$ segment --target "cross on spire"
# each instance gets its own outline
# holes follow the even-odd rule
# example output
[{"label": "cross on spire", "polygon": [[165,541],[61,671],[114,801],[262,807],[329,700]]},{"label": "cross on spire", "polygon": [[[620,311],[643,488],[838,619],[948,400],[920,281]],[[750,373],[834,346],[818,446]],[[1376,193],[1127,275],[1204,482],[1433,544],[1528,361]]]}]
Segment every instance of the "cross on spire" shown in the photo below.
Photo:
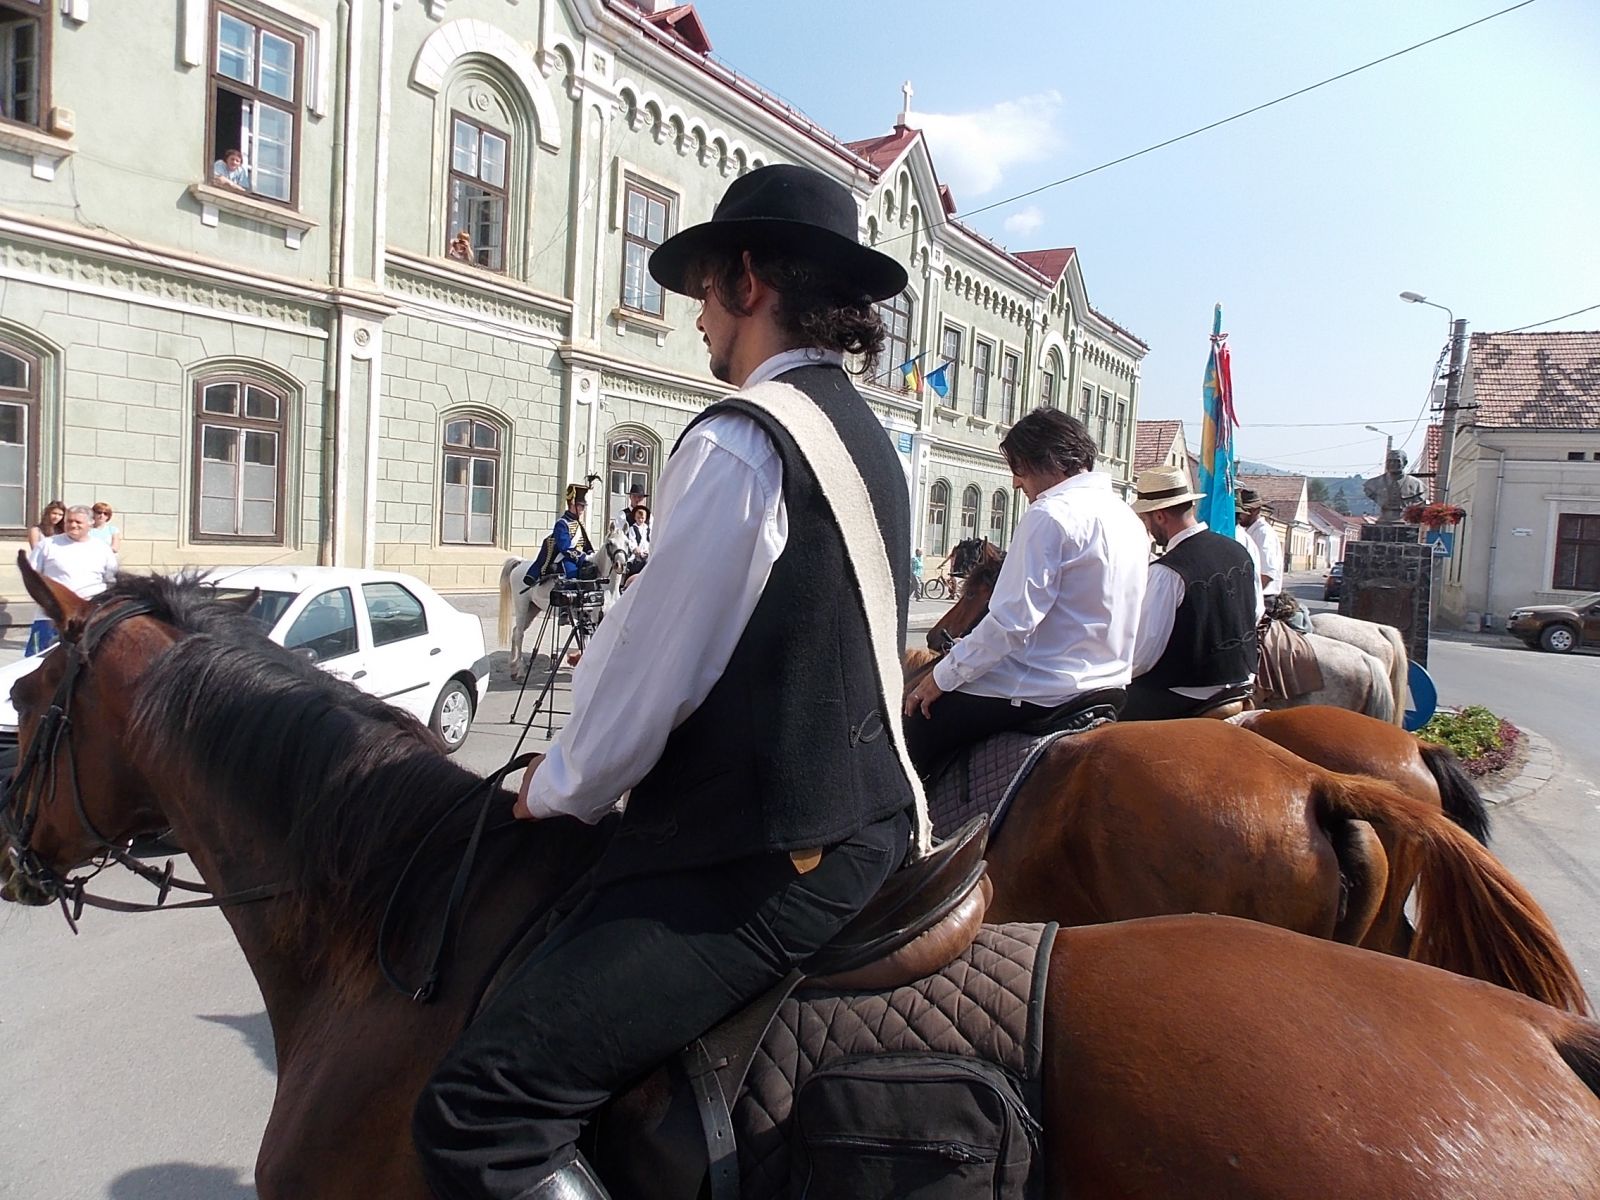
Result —
[{"label": "cross on spire", "polygon": [[914,90],[911,82],[907,79],[902,85],[901,89],[903,96],[903,108],[897,123],[902,126],[907,126],[911,110],[911,103]]}]

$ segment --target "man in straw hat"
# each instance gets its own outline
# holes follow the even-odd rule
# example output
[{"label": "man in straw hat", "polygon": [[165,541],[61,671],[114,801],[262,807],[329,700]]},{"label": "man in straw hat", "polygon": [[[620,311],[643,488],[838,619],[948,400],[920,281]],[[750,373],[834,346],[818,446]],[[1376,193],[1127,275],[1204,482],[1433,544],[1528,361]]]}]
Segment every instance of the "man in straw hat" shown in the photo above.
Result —
[{"label": "man in straw hat", "polygon": [[420,1097],[413,1130],[426,1177],[440,1197],[584,1200],[606,1194],[574,1147],[584,1122],[607,1098],[785,977],[833,938],[926,836],[926,815],[894,712],[909,590],[910,511],[898,456],[842,367],[846,354],[875,359],[886,336],[873,304],[903,291],[907,274],[896,262],[857,243],[857,207],[848,189],[807,168],[781,164],[752,171],[732,184],[709,221],[672,236],[651,255],[650,273],[666,288],[695,298],[712,374],[738,391],[705,411],[683,435],[657,483],[651,562],[600,626],[574,679],[573,717],[523,781],[515,815],[599,820],[631,789],[618,829],[596,869],[594,890],[466,1032]]},{"label": "man in straw hat", "polygon": [[1134,677],[1121,720],[1149,720],[1191,716],[1203,711],[1222,693],[1249,686],[1257,661],[1257,588],[1253,558],[1237,540],[1213,532],[1195,517],[1194,504],[1204,495],[1193,491],[1183,467],[1157,466],[1140,473],[1133,509],[1165,554],[1150,566],[1133,660]]}]

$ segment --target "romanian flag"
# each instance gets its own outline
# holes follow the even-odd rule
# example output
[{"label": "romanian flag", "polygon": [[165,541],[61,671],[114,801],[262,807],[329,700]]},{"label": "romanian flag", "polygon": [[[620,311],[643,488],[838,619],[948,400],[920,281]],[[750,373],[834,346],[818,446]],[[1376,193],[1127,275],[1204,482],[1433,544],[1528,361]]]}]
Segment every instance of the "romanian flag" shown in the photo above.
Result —
[{"label": "romanian flag", "polygon": [[1230,354],[1222,328],[1222,307],[1219,302],[1215,308],[1211,348],[1203,389],[1204,416],[1202,429],[1197,489],[1206,495],[1198,502],[1196,516],[1216,532],[1232,537],[1236,528],[1234,489],[1235,469],[1234,430],[1237,424],[1232,395]]},{"label": "romanian flag", "polygon": [[923,380],[923,376],[918,364],[923,355],[919,355],[901,364],[898,369],[903,377],[906,389],[910,391],[920,392]]}]

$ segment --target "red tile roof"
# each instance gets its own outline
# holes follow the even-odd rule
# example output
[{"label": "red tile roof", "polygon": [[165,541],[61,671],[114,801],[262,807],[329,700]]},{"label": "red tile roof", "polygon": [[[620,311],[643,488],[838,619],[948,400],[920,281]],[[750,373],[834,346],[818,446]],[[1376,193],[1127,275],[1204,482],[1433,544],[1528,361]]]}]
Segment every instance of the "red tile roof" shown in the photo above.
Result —
[{"label": "red tile roof", "polygon": [[1338,533],[1342,536],[1348,517],[1322,502],[1308,501],[1307,510],[1310,521],[1316,526],[1328,532]]},{"label": "red tile roof", "polygon": [[1136,424],[1132,470],[1136,478],[1140,472],[1150,467],[1164,464],[1182,427],[1182,422],[1178,420],[1138,420]]},{"label": "red tile roof", "polygon": [[877,137],[843,143],[847,148],[868,162],[880,172],[886,169],[899,158],[915,139],[920,131],[898,124],[891,133]]},{"label": "red tile roof", "polygon": [[1063,247],[1053,249],[1013,252],[1013,256],[1033,269],[1053,284],[1058,282],[1075,254],[1075,247]]},{"label": "red tile roof", "polygon": [[1425,484],[1429,503],[1437,500],[1436,482],[1434,477],[1437,471],[1442,427],[1436,423],[1427,427],[1424,446],[1420,462],[1415,468],[1413,472],[1421,475]]},{"label": "red tile roof", "polygon": [[646,15],[646,20],[656,27],[675,34],[690,48],[701,54],[710,54],[712,47],[707,32],[692,4],[683,4]]},{"label": "red tile roof", "polygon": [[1472,335],[1469,361],[1475,409],[1469,416],[1479,426],[1563,429],[1594,429],[1600,426],[1600,331],[1531,331],[1518,333],[1479,333]]},{"label": "red tile roof", "polygon": [[1253,488],[1267,505],[1271,506],[1276,517],[1285,522],[1295,519],[1302,495],[1306,492],[1306,478],[1298,475],[1254,475],[1240,474],[1237,480],[1238,486]]}]

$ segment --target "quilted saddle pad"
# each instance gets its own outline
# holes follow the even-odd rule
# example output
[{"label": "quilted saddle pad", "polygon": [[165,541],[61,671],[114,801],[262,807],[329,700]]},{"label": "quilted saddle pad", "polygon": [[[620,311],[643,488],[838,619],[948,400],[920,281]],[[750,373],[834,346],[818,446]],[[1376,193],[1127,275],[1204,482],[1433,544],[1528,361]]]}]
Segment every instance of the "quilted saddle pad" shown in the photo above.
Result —
[{"label": "quilted saddle pad", "polygon": [[1010,803],[1045,749],[1059,737],[1069,735],[1070,730],[1043,735],[1008,732],[997,734],[965,748],[928,787],[927,796],[934,837],[948,837],[978,813],[989,815],[989,837],[993,839]]},{"label": "quilted saddle pad", "polygon": [[1055,925],[1015,924],[984,926],[971,946],[943,971],[887,992],[800,992],[782,1004],[757,1051],[733,1113],[744,1200],[773,1200],[787,1194],[791,1164],[790,1121],[795,1093],[813,1071],[838,1059],[870,1053],[938,1052],[985,1059],[1009,1070],[1032,1096],[1042,1080],[1042,1011]]}]

